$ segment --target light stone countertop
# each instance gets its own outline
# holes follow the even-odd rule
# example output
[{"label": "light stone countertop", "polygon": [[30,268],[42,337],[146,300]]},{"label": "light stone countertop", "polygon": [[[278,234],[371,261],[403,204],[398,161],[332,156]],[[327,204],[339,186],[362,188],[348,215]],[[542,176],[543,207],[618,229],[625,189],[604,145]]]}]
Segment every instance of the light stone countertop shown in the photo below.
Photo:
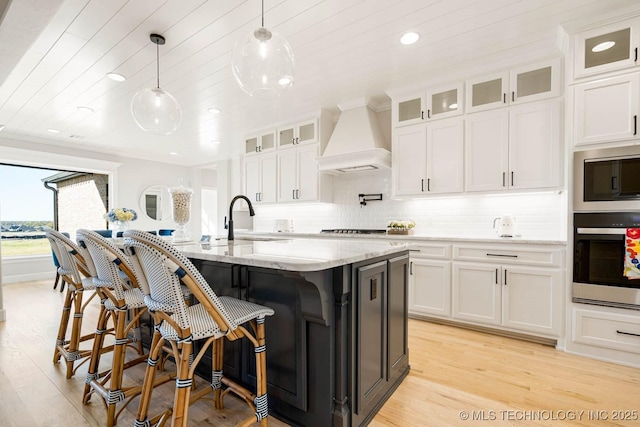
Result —
[{"label": "light stone countertop", "polygon": [[236,234],[236,240],[230,242],[226,239],[213,240],[208,248],[204,249],[200,243],[186,244],[176,244],[175,248],[181,250],[185,256],[191,258],[290,271],[318,271],[353,263],[377,257],[401,252],[410,249],[411,244],[391,241],[382,241],[377,242],[340,239],[311,239],[299,238],[291,239],[281,234],[273,237],[263,237],[255,236],[244,238]]},{"label": "light stone countertop", "polygon": [[538,239],[530,237],[525,237],[517,236],[513,238],[500,238],[497,234],[472,236],[450,235],[416,234],[403,235],[371,234],[339,234],[325,233],[271,232],[236,231],[235,235],[238,237],[247,237],[251,238],[260,237],[289,238],[296,239],[301,238],[312,239],[360,239],[400,242],[403,241],[418,244],[422,242],[439,241],[457,243],[486,243],[511,244],[561,245],[566,247],[567,241],[563,240]]}]

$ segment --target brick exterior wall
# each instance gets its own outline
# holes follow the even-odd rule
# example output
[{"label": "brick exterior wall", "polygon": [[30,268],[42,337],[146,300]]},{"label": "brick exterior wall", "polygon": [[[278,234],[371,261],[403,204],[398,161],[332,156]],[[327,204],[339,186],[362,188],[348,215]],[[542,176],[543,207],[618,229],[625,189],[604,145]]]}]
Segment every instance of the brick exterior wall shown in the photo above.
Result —
[{"label": "brick exterior wall", "polygon": [[88,174],[57,182],[58,196],[58,225],[60,231],[66,231],[75,237],[75,231],[80,228],[95,229],[107,229],[107,223],[102,216],[107,212],[108,196],[108,175]]}]

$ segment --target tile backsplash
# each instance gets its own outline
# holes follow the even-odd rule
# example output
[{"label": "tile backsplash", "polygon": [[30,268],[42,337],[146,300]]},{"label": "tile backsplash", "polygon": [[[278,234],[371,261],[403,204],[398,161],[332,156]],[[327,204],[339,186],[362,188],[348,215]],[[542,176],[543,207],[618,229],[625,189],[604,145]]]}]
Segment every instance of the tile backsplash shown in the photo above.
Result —
[{"label": "tile backsplash", "polygon": [[[333,203],[295,204],[271,206],[267,205],[257,205],[254,220],[254,231],[273,231],[276,219],[285,218],[293,220],[294,231],[314,233],[326,228],[367,228],[384,229],[390,220],[413,220],[416,224],[415,233],[439,236],[494,236],[493,222],[495,218],[505,214],[516,216],[516,233],[525,238],[566,240],[567,208],[566,192],[557,192],[481,195],[463,193],[453,196],[434,196],[422,199],[391,200],[391,171],[379,171],[374,173],[357,174],[335,177],[333,188],[334,195]],[[361,206],[358,197],[360,193],[371,194],[382,193],[383,201],[369,201],[365,206]]]}]

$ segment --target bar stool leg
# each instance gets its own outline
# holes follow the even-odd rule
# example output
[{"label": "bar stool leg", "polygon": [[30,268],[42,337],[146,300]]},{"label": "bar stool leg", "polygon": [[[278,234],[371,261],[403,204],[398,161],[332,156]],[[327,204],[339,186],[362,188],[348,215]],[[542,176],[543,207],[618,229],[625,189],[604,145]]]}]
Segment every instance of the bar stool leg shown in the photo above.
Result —
[{"label": "bar stool leg", "polygon": [[53,358],[53,362],[56,363],[58,362],[61,356],[61,347],[65,345],[66,333],[68,326],[70,317],[71,307],[73,299],[74,290],[68,289],[64,299],[62,313],[60,322],[59,329],[56,341],[56,345]]},{"label": "bar stool leg", "polygon": [[224,406],[222,390],[223,364],[224,358],[224,337],[215,340],[212,346],[212,380],[211,385],[214,390],[214,401],[216,409],[224,409]]},{"label": "bar stool leg", "polygon": [[267,427],[268,423],[268,408],[267,391],[266,368],[266,349],[265,326],[265,317],[260,317],[255,320],[256,339],[258,342],[258,347],[255,348],[256,360],[256,397],[254,402],[256,409],[256,415],[261,427]]},{"label": "bar stool leg", "polygon": [[147,417],[155,380],[155,376],[158,367],[157,365],[161,354],[164,341],[159,331],[156,329],[153,336],[148,359],[148,364],[146,368],[136,419],[134,423],[134,427],[143,427],[148,425],[147,421]]},{"label": "bar stool leg", "polygon": [[83,403],[87,404],[91,397],[91,381],[93,380],[97,381],[99,372],[98,372],[102,349],[104,345],[105,335],[107,331],[108,320],[110,316],[108,311],[105,309],[103,303],[101,306],[92,349],[91,356],[89,363],[88,371],[83,394]]},{"label": "bar stool leg", "polygon": [[188,418],[189,400],[193,382],[192,374],[190,374],[193,346],[193,342],[189,339],[179,344],[179,361],[177,365],[178,376],[176,380],[176,390],[175,394],[172,418],[172,427],[186,427]]}]

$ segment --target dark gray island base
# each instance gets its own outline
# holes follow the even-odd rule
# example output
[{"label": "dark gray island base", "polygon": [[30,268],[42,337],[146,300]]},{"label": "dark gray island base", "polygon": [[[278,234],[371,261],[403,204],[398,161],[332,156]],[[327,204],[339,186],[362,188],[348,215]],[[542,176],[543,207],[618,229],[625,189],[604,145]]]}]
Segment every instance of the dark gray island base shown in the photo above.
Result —
[{"label": "dark gray island base", "polygon": [[[317,271],[292,271],[212,260],[185,251],[217,293],[247,300],[268,306],[275,310],[275,315],[267,319],[267,366],[269,414],[294,426],[360,426],[368,423],[409,372],[407,334],[408,251],[401,247],[397,252]],[[255,369],[252,349],[240,342],[225,341],[225,375],[250,387],[254,382]],[[210,358],[199,363],[198,372],[204,378],[210,378]]]}]

